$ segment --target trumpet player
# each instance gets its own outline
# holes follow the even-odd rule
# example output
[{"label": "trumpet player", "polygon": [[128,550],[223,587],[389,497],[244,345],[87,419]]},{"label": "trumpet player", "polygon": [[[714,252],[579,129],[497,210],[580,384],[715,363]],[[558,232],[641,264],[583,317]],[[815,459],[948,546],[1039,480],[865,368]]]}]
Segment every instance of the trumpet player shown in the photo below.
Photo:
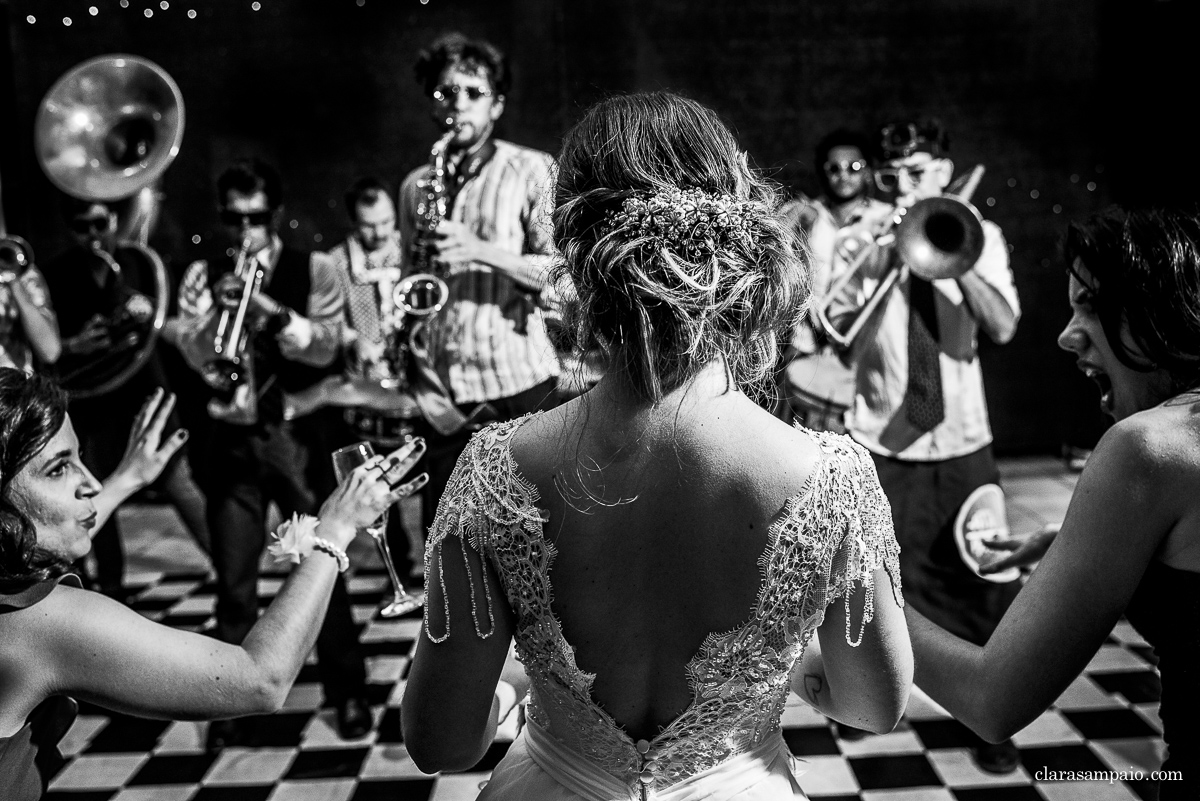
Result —
[{"label": "trumpet player", "polygon": [[61,351],[61,341],[56,317],[50,299],[44,276],[33,262],[32,252],[20,238],[3,236],[3,220],[0,218],[0,367],[14,367],[31,373],[35,368],[55,363]]},{"label": "trumpet player", "polygon": [[[855,399],[847,419],[849,434],[872,453],[882,487],[890,502],[897,537],[901,545],[901,566],[906,599],[923,614],[971,642],[985,643],[1019,588],[1017,580],[999,582],[981,577],[976,568],[987,558],[986,535],[1003,528],[1004,512],[976,344],[979,329],[999,345],[1012,339],[1021,312],[1005,242],[998,225],[982,222],[982,249],[974,262],[961,264],[956,276],[927,280],[914,274],[891,235],[882,237],[875,255],[866,259],[852,289],[870,288],[887,270],[899,270],[902,277],[850,345],[850,360],[856,371]],[[881,161],[875,176],[881,190],[896,193],[896,211],[912,210],[923,200],[943,195],[951,181],[954,166],[948,155],[949,138],[941,123],[931,119],[901,119],[880,127],[878,144]],[[991,773],[1007,773],[1017,768],[1017,752],[1011,741],[992,746],[979,741],[973,752],[978,765]],[[833,320],[856,311],[864,293],[855,290],[840,299]],[[835,272],[844,268],[845,252],[835,253]]]},{"label": "trumpet player", "polygon": [[[178,291],[180,315],[173,327],[173,338],[192,367],[211,376],[214,360],[214,331],[243,305],[248,332],[242,352],[224,356],[239,359],[241,367],[228,404],[215,402],[208,405],[212,417],[208,518],[213,541],[212,557],[217,577],[216,636],[225,642],[240,643],[256,620],[258,565],[265,541],[267,503],[275,501],[284,515],[316,513],[317,503],[334,485],[329,455],[332,445],[316,414],[285,423],[283,393],[300,391],[341,370],[338,362],[344,299],[334,266],[327,258],[285,245],[277,233],[282,213],[282,184],[274,168],[258,160],[246,160],[227,168],[217,180],[218,212],[233,245],[241,247],[237,264],[231,257],[191,264]],[[345,584],[339,577],[316,645],[326,703],[335,707],[338,731],[344,739],[365,735],[373,722],[365,693],[365,668]],[[209,726],[208,749],[256,742],[252,721],[218,721]],[[245,292],[247,276],[253,287]]]},{"label": "trumpet player", "polygon": [[429,360],[457,421],[440,420],[438,427],[448,435],[431,431],[427,439],[428,482],[423,497],[423,523],[429,527],[438,501],[474,424],[510,419],[555,405],[559,360],[547,334],[540,302],[552,260],[549,202],[553,189],[550,155],[495,138],[492,130],[504,112],[511,77],[505,55],[491,43],[451,33],[434,40],[419,56],[414,69],[441,137],[431,153],[430,163],[409,173],[399,192],[400,237],[405,244],[404,274],[432,272],[447,280],[449,301],[426,325]]}]

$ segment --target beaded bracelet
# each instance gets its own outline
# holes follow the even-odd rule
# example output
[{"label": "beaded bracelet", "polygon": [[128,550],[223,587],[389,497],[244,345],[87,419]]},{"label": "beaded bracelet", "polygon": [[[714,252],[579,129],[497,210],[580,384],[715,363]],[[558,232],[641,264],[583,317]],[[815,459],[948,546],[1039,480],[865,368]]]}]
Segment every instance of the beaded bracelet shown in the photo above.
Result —
[{"label": "beaded bracelet", "polygon": [[337,562],[337,568],[339,573],[343,573],[349,568],[349,560],[345,550],[339,548],[328,540],[320,537],[312,537],[312,546],[314,551],[321,551],[335,558]]}]

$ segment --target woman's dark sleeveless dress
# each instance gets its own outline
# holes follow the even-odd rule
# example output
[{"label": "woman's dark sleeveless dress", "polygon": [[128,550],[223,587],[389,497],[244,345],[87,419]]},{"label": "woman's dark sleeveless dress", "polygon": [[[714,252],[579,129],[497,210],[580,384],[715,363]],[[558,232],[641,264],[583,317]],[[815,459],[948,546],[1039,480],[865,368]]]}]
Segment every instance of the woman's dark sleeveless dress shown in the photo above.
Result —
[{"label": "woman's dark sleeveless dress", "polygon": [[[64,696],[55,696],[47,699],[36,707],[24,726],[11,737],[0,737],[0,799],[7,801],[36,801],[42,797],[48,782],[64,761],[57,747],[59,741],[75,719],[77,706],[73,700]],[[79,579],[71,574],[58,579],[41,582],[18,593],[8,594],[0,591],[0,620],[5,614],[32,606],[43,599],[61,582],[79,587]]]},{"label": "woman's dark sleeveless dress", "polygon": [[1128,620],[1153,647],[1158,658],[1162,685],[1160,709],[1168,755],[1162,771],[1180,771],[1182,778],[1176,781],[1163,780],[1160,785],[1160,801],[1200,800],[1200,573],[1173,568],[1152,560],[1125,613]]}]

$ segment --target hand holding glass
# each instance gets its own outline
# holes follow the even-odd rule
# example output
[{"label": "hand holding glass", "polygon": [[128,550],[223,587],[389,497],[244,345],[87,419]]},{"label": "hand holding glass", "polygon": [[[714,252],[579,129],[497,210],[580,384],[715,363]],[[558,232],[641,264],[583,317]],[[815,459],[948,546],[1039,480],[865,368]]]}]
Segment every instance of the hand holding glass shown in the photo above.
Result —
[{"label": "hand holding glass", "polygon": [[[410,592],[403,585],[394,566],[386,537],[388,513],[386,510],[380,517],[365,529],[376,543],[392,583],[393,599],[380,609],[381,617],[388,618],[400,616],[421,607],[424,602],[424,593],[419,591]],[[375,454],[371,443],[361,442],[335,450],[332,455],[333,465],[337,477],[340,482],[358,466],[373,458]],[[387,460],[379,466],[385,473],[395,471],[397,466],[414,453],[418,456],[424,448],[423,442],[415,441],[405,445],[393,455],[400,458]],[[423,476],[409,483],[410,492],[423,484]],[[403,477],[403,472],[397,472],[398,477]]]}]

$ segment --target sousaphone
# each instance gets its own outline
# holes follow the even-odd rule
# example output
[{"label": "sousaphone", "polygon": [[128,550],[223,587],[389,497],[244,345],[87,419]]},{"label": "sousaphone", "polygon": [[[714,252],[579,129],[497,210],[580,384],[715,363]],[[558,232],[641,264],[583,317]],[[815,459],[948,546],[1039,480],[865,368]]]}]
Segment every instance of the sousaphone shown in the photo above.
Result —
[{"label": "sousaphone", "polygon": [[146,244],[158,210],[157,182],[178,153],[184,129],[184,109],[181,91],[167,72],[146,58],[114,53],[84,61],[60,77],[42,101],[35,124],[35,151],[39,164],[51,182],[68,195],[85,201],[106,203],[120,214],[114,256],[94,242],[94,255],[104,263],[119,288],[116,304],[105,321],[112,347],[86,355],[63,354],[56,365],[59,381],[72,398],[95,397],[119,387],[140,369],[150,357],[165,320],[169,283],[162,259]]}]

